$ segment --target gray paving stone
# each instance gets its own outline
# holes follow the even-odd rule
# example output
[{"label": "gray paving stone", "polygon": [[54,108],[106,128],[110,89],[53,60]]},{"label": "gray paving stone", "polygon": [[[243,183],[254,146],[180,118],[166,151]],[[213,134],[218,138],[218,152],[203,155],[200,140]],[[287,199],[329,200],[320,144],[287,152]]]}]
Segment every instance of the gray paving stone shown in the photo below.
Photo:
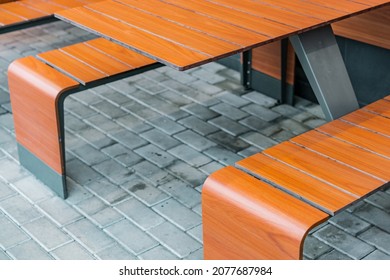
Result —
[{"label": "gray paving stone", "polygon": [[149,229],[162,223],[165,221],[163,218],[148,207],[136,199],[132,198],[119,204],[114,207],[119,211],[119,212],[130,220],[139,227],[145,230]]},{"label": "gray paving stone", "polygon": [[38,218],[42,216],[42,213],[36,209],[33,205],[20,195],[16,195],[4,200],[0,202],[0,208],[15,222],[20,225],[24,224]]},{"label": "gray paving stone", "polygon": [[250,100],[250,101],[262,106],[268,108],[275,106],[277,104],[277,100],[260,93],[255,91],[253,91],[241,96],[244,98]]},{"label": "gray paving stone", "polygon": [[259,133],[255,132],[250,132],[246,134],[241,136],[240,137],[240,138],[257,147],[261,149],[265,149],[273,146],[277,144],[277,142],[270,138]]},{"label": "gray paving stone", "polygon": [[107,260],[135,260],[137,259],[135,255],[131,253],[120,245],[118,244],[114,244],[114,245],[107,248],[95,254],[100,258],[98,259]]},{"label": "gray paving stone", "polygon": [[[111,135],[114,139],[122,144],[128,148],[132,150],[136,148],[140,147],[147,144],[147,141],[146,141],[137,135],[129,131],[125,131],[125,130],[113,134]],[[107,148],[110,145],[106,145]],[[111,145],[114,144],[113,142]]]},{"label": "gray paving stone", "polygon": [[183,144],[176,147],[167,151],[176,157],[184,161],[194,167],[199,167],[208,163],[212,160],[211,159],[203,154],[195,150],[188,146]]},{"label": "gray paving stone", "polygon": [[149,120],[149,121],[153,126],[159,129],[165,133],[171,135],[179,132],[185,130],[185,128],[181,125],[174,121],[166,117],[162,116]]},{"label": "gray paving stone", "polygon": [[35,203],[44,200],[48,199],[54,196],[55,196],[54,192],[41,182],[31,175],[28,176],[23,178],[13,183],[12,184],[15,189],[17,189],[18,192],[23,194],[28,200]]},{"label": "gray paving stone", "polygon": [[232,92],[225,91],[217,95],[217,98],[224,102],[225,102],[233,106],[238,108],[249,104],[250,102],[250,101],[241,97],[240,95],[232,93]]},{"label": "gray paving stone", "polygon": [[213,147],[203,152],[207,155],[224,165],[232,165],[236,162],[242,159],[242,157],[226,149],[219,147]]},{"label": "gray paving stone", "polygon": [[156,95],[160,98],[165,99],[165,100],[174,104],[179,107],[185,106],[189,104],[193,103],[193,100],[184,95],[172,90],[166,90]]},{"label": "gray paving stone", "polygon": [[14,131],[14,125],[13,116],[10,114],[3,114],[1,115],[0,116],[0,127],[2,127],[8,131]]},{"label": "gray paving stone", "polygon": [[193,89],[209,95],[214,95],[222,91],[223,90],[219,87],[209,83],[201,80],[196,80],[198,81],[195,81],[187,84]]},{"label": "gray paving stone", "polygon": [[261,131],[266,128],[269,127],[270,127],[270,123],[254,116],[250,116],[240,121],[239,123],[244,125],[256,131]]},{"label": "gray paving stone", "polygon": [[321,119],[320,119],[312,118],[314,119],[310,119],[302,123],[305,125],[311,128],[311,129],[316,128],[320,126],[325,124],[326,122],[325,120]]},{"label": "gray paving stone", "polygon": [[16,191],[12,189],[9,185],[0,180],[0,201],[8,197],[16,194]]},{"label": "gray paving stone", "polygon": [[253,103],[241,108],[243,109],[242,110],[247,112],[254,116],[258,117],[259,118],[268,122],[273,121],[280,117],[281,116],[280,114],[260,105],[254,104]]},{"label": "gray paving stone", "polygon": [[114,240],[99,228],[87,219],[83,219],[75,222],[65,227],[66,231],[68,231],[73,237],[87,248],[89,252],[95,253],[113,244]]},{"label": "gray paving stone", "polygon": [[303,252],[305,257],[312,260],[317,259],[321,256],[331,251],[332,247],[324,243],[318,239],[314,237],[310,236],[307,236],[304,242],[304,247]]},{"label": "gray paving stone", "polygon": [[29,172],[14,161],[8,158],[2,158],[4,159],[0,159],[0,176],[4,179],[9,182],[13,182],[21,179],[28,176]]},{"label": "gray paving stone", "polygon": [[375,251],[366,256],[363,260],[390,260],[390,255],[388,255],[378,250],[375,250]]},{"label": "gray paving stone", "polygon": [[111,120],[104,116],[102,115],[99,114],[92,116],[87,119],[85,119],[85,122],[104,133],[114,133],[123,129],[123,127],[118,124],[112,120]]},{"label": "gray paving stone", "polygon": [[329,222],[334,225],[355,236],[361,232],[367,230],[370,226],[370,224],[359,218],[345,211],[342,212],[329,219]]},{"label": "gray paving stone", "polygon": [[105,100],[104,100],[100,102],[92,105],[92,109],[93,108],[100,113],[111,119],[115,119],[125,115],[127,114],[126,112],[122,110],[117,106]]},{"label": "gray paving stone", "polygon": [[141,134],[141,136],[150,142],[164,150],[166,150],[174,147],[180,144],[180,142],[168,135],[157,129],[152,129]]},{"label": "gray paving stone", "polygon": [[183,232],[183,231],[176,227],[172,223],[166,222],[162,224],[149,230],[149,233],[153,236],[162,244],[168,248],[172,252],[179,257],[183,258],[201,248],[202,244],[197,241]]},{"label": "gray paving stone", "polygon": [[53,222],[60,226],[63,226],[70,223],[75,221],[81,218],[81,215],[75,210],[65,201],[59,197],[55,196],[39,203],[38,206]]},{"label": "gray paving stone", "polygon": [[102,178],[102,176],[97,172],[90,167],[79,160],[78,159],[74,159],[68,162],[67,163],[67,176],[71,178],[78,183],[82,184],[82,185]]},{"label": "gray paving stone", "polygon": [[94,196],[93,196],[81,201],[73,206],[76,207],[79,212],[83,213],[84,216],[87,216],[92,215],[106,208],[107,206],[103,201],[98,198]]},{"label": "gray paving stone", "polygon": [[202,224],[199,224],[199,225],[187,231],[190,236],[191,236],[198,241],[198,242],[203,243],[203,229]]},{"label": "gray paving stone", "polygon": [[336,250],[332,250],[331,252],[325,254],[318,258],[320,260],[353,260],[350,257]]},{"label": "gray paving stone", "polygon": [[20,244],[7,250],[7,253],[11,255],[14,259],[23,260],[50,260],[54,259],[53,257],[48,254],[45,250],[34,241],[30,240],[28,241]]},{"label": "gray paving stone", "polygon": [[288,140],[295,136],[297,136],[291,132],[283,129],[271,135],[271,138],[276,141],[279,142],[283,142]]},{"label": "gray paving stone", "polygon": [[49,219],[45,217],[40,218],[35,220],[29,223],[23,225],[23,228],[42,246],[45,250],[50,251],[62,245],[71,241],[73,239],[69,235],[62,231],[59,227],[52,223]]},{"label": "gray paving stone", "polygon": [[301,111],[290,105],[286,104],[281,104],[274,107],[272,107],[272,110],[286,117],[292,118],[293,116],[297,115],[302,112]]},{"label": "gray paving stone", "polygon": [[123,219],[124,217],[111,207],[107,207],[89,216],[90,219],[101,228],[104,228]]},{"label": "gray paving stone", "polygon": [[204,255],[203,248],[202,248],[198,250],[197,250],[194,252],[193,252],[183,259],[186,260],[202,260],[204,259]]},{"label": "gray paving stone", "polygon": [[214,143],[206,138],[190,130],[186,130],[184,131],[179,133],[173,136],[184,143],[188,145],[199,151],[202,151],[216,145]]},{"label": "gray paving stone", "polygon": [[92,194],[85,188],[76,182],[71,179],[72,178],[67,177],[66,180],[67,185],[68,189],[68,197],[65,201],[70,205],[74,205],[83,200],[87,198],[92,196]]},{"label": "gray paving stone", "polygon": [[154,239],[146,234],[130,222],[127,220],[123,220],[106,228],[105,231],[109,233],[117,242],[129,250],[136,255],[140,254],[158,245],[158,242]]},{"label": "gray paving stone", "polygon": [[198,133],[203,136],[205,136],[211,133],[216,132],[220,129],[194,116],[190,116],[179,121],[179,124],[180,123]]},{"label": "gray paving stone", "polygon": [[172,164],[175,160],[175,158],[171,155],[157,147],[151,144],[139,148],[134,151],[147,160],[151,161],[152,162],[161,168],[167,167],[168,166]]},{"label": "gray paving stone", "polygon": [[200,167],[199,169],[206,174],[209,175],[218,170],[224,167],[225,166],[217,162],[213,161],[205,165]]},{"label": "gray paving stone", "polygon": [[107,160],[92,167],[96,170],[112,182],[116,184],[122,184],[127,181],[129,177],[132,173],[133,172],[124,167],[112,159]]},{"label": "gray paving stone", "polygon": [[222,116],[209,120],[210,123],[218,127],[224,131],[234,136],[237,136],[242,134],[250,130],[249,128],[238,123],[226,117]]},{"label": "gray paving stone", "polygon": [[62,260],[92,260],[97,259],[79,244],[76,242],[72,242],[67,244],[66,244],[52,251],[51,250],[51,254],[57,259]]},{"label": "gray paving stone", "polygon": [[0,149],[2,146],[1,144],[8,142],[15,140],[14,139],[9,132],[5,130],[6,129],[0,127]]},{"label": "gray paving stone", "polygon": [[147,206],[151,206],[161,202],[169,198],[169,196],[154,186],[153,186],[138,178],[134,178],[126,183],[122,186],[124,189],[128,191],[139,200],[146,204]]},{"label": "gray paving stone", "polygon": [[390,255],[390,233],[386,232],[383,231],[375,227],[371,227],[371,228],[364,232],[359,235],[358,237],[379,249],[383,252],[389,255]]},{"label": "gray paving stone", "polygon": [[182,204],[189,208],[191,208],[198,204],[201,199],[201,196],[199,192],[195,190],[192,186],[183,182],[179,180],[173,180],[169,182],[160,186],[159,188],[167,193],[177,200]]},{"label": "gray paving stone", "polygon": [[175,199],[171,198],[153,207],[153,211],[154,210],[167,219],[172,223],[183,230],[186,231],[202,223],[201,217],[194,212],[190,210],[186,207],[175,200]]},{"label": "gray paving stone", "polygon": [[318,238],[322,241],[335,248],[345,254],[354,259],[360,259],[372,252],[375,248],[362,241],[331,225],[327,225],[315,233],[314,236]]},{"label": "gray paving stone", "polygon": [[214,142],[234,152],[238,152],[249,147],[250,145],[238,137],[233,136],[223,131],[219,131],[219,132],[211,134],[207,137],[210,139]]},{"label": "gray paving stone", "polygon": [[182,107],[182,109],[191,114],[203,120],[208,120],[217,117],[219,114],[213,111],[206,107],[199,104],[190,104],[190,105]]},{"label": "gray paving stone", "polygon": [[29,240],[30,238],[24,231],[8,218],[2,214],[1,210],[0,212],[0,247],[4,249],[6,249],[14,246],[25,241]]},{"label": "gray paving stone", "polygon": [[193,186],[197,186],[203,183],[206,178],[206,175],[199,171],[195,168],[189,165],[184,162],[178,160],[167,168],[176,176],[182,180],[183,180],[189,183]]},{"label": "gray paving stone", "polygon": [[216,84],[225,81],[226,78],[215,73],[212,75],[207,71],[206,71],[201,68],[197,68],[196,70],[192,72],[192,75],[210,84]]},{"label": "gray paving stone", "polygon": [[98,198],[104,202],[109,205],[114,205],[128,198],[129,194],[124,191],[123,189],[116,185],[108,181],[108,180],[103,179],[101,180],[95,181],[85,186],[91,193],[95,194]]},{"label": "gray paving stone", "polygon": [[353,214],[387,232],[390,233],[390,213],[386,213],[386,212],[369,204],[367,204],[353,212]]},{"label": "gray paving stone", "polygon": [[280,122],[281,127],[289,131],[290,131],[296,135],[298,135],[307,131],[311,129],[310,128],[294,120],[290,119],[285,119]]},{"label": "gray paving stone", "polygon": [[72,98],[88,106],[88,105],[92,105],[101,101],[102,101],[101,97],[96,94],[95,93],[93,90],[85,90],[80,92],[79,92],[76,94],[70,96],[69,98]]},{"label": "gray paving stone", "polygon": [[179,259],[178,257],[169,251],[165,248],[162,246],[160,245],[144,253],[139,255],[139,258],[143,260],[174,260]]},{"label": "gray paving stone", "polygon": [[310,113],[318,117],[318,118],[325,119],[325,116],[320,106],[316,104],[310,104],[309,106],[305,106],[305,108],[304,109]]},{"label": "gray paving stone", "polygon": [[87,106],[71,98],[66,98],[64,104],[64,110],[78,117],[79,118],[84,119],[96,114],[96,111],[95,111]]},{"label": "gray paving stone", "polygon": [[244,118],[248,116],[248,114],[237,108],[231,105],[222,102],[211,107],[209,108],[212,110],[230,119],[237,121]]},{"label": "gray paving stone", "polygon": [[153,127],[148,124],[144,121],[135,116],[128,114],[120,118],[116,119],[116,122],[135,133],[140,133],[144,132],[153,128]]},{"label": "gray paving stone", "polygon": [[366,201],[375,206],[389,213],[390,211],[390,194],[388,194],[382,191],[379,191],[375,193],[374,194],[367,197]]},{"label": "gray paving stone", "polygon": [[[101,97],[118,106],[128,103],[131,100],[128,96],[116,91],[112,90],[108,88],[106,92],[103,92],[99,94]],[[128,90],[127,94],[131,94],[130,93],[133,89],[134,91],[136,90],[134,86],[134,88],[129,86],[127,86],[127,90]]]},{"label": "gray paving stone", "polygon": [[153,95],[154,95],[161,92],[166,90],[166,88],[161,85],[154,80],[146,79],[141,79],[137,81],[135,85],[136,87]]},{"label": "gray paving stone", "polygon": [[109,157],[92,146],[88,144],[85,144],[72,150],[72,151],[79,159],[83,161],[87,164],[90,165],[94,165],[109,159]]},{"label": "gray paving stone", "polygon": [[147,161],[143,161],[132,167],[132,171],[133,170],[145,180],[152,183],[154,186],[165,183],[171,180],[172,176],[167,172],[166,171],[159,168],[155,165]]},{"label": "gray paving stone", "polygon": [[99,149],[106,147],[115,143],[114,140],[98,130],[94,128],[90,127],[90,128],[84,130],[79,133],[79,136],[96,148]]},{"label": "gray paving stone", "polygon": [[[69,113],[65,113],[64,116],[65,122],[65,126],[66,130],[69,130],[75,133],[77,133],[84,130],[84,129],[88,129],[89,125],[87,124],[79,118],[76,117]],[[99,116],[98,114],[97,116]]]},{"label": "gray paving stone", "polygon": [[7,252],[5,252],[0,249],[0,260],[11,260],[11,257],[10,256],[5,253]]}]

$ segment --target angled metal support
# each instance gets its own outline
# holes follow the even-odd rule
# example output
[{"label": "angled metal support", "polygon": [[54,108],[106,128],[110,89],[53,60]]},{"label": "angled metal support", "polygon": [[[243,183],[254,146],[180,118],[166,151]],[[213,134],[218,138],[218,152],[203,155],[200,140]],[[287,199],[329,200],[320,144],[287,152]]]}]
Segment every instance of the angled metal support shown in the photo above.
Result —
[{"label": "angled metal support", "polygon": [[349,77],[342,57],[334,35],[330,25],[308,31],[298,35],[291,36],[290,39],[299,60],[321,107],[328,121],[336,119],[359,108],[358,102]]},{"label": "angled metal support", "polygon": [[249,50],[242,53],[242,58],[241,77],[241,83],[245,88],[246,89],[251,89],[252,85],[252,52],[253,51]]}]

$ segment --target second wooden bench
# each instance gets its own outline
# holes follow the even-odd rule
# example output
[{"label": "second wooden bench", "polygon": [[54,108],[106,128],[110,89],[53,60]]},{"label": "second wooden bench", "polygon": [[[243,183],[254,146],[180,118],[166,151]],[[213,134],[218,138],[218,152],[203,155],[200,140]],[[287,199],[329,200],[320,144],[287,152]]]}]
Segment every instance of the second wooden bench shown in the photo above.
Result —
[{"label": "second wooden bench", "polygon": [[144,72],[161,66],[161,64],[102,38],[100,38],[40,54],[35,57],[31,56],[16,60],[10,66],[8,72],[10,94],[20,163],[63,198],[67,198],[64,141],[64,125],[63,106],[65,98],[69,95],[89,88]]}]

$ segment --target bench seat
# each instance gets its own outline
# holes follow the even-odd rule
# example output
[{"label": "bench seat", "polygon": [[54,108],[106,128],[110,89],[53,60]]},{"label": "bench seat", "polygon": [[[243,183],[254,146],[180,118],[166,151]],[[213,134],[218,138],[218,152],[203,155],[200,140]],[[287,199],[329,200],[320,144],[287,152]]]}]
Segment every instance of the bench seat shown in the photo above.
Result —
[{"label": "bench seat", "polygon": [[102,0],[52,0],[48,1],[38,0],[21,0],[0,4],[0,34],[8,32],[49,22],[56,20],[54,13],[62,10],[90,4]]},{"label": "bench seat", "polygon": [[19,59],[10,64],[8,71],[9,87],[20,163],[63,198],[67,198],[64,143],[64,128],[63,105],[65,98],[70,94],[119,79],[137,74],[160,66],[160,64],[150,59],[102,38],[92,40],[39,54]]},{"label": "bench seat", "polygon": [[235,166],[228,166],[210,175],[203,186],[202,192],[203,238],[205,259],[301,259],[304,240],[309,231],[332,216],[376,191],[387,186],[390,179],[390,96],[319,127],[237,162]]}]

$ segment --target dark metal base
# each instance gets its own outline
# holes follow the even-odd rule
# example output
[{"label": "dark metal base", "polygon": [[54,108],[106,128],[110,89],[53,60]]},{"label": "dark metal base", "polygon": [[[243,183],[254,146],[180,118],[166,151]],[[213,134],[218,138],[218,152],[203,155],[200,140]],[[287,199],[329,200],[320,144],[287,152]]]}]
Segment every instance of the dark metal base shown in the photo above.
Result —
[{"label": "dark metal base", "polygon": [[19,160],[20,164],[28,170],[38,178],[41,181],[51,189],[59,196],[64,199],[67,198],[68,195],[66,183],[66,179],[65,175],[61,175],[55,171],[41,160],[34,155],[22,145],[18,143],[17,145],[18,147]]},{"label": "dark metal base", "polygon": [[50,23],[56,21],[58,21],[58,19],[53,16],[49,16],[45,17],[33,20],[21,22],[21,23],[14,24],[1,27],[0,28],[0,34],[4,34],[10,32],[28,28],[44,24]]}]

